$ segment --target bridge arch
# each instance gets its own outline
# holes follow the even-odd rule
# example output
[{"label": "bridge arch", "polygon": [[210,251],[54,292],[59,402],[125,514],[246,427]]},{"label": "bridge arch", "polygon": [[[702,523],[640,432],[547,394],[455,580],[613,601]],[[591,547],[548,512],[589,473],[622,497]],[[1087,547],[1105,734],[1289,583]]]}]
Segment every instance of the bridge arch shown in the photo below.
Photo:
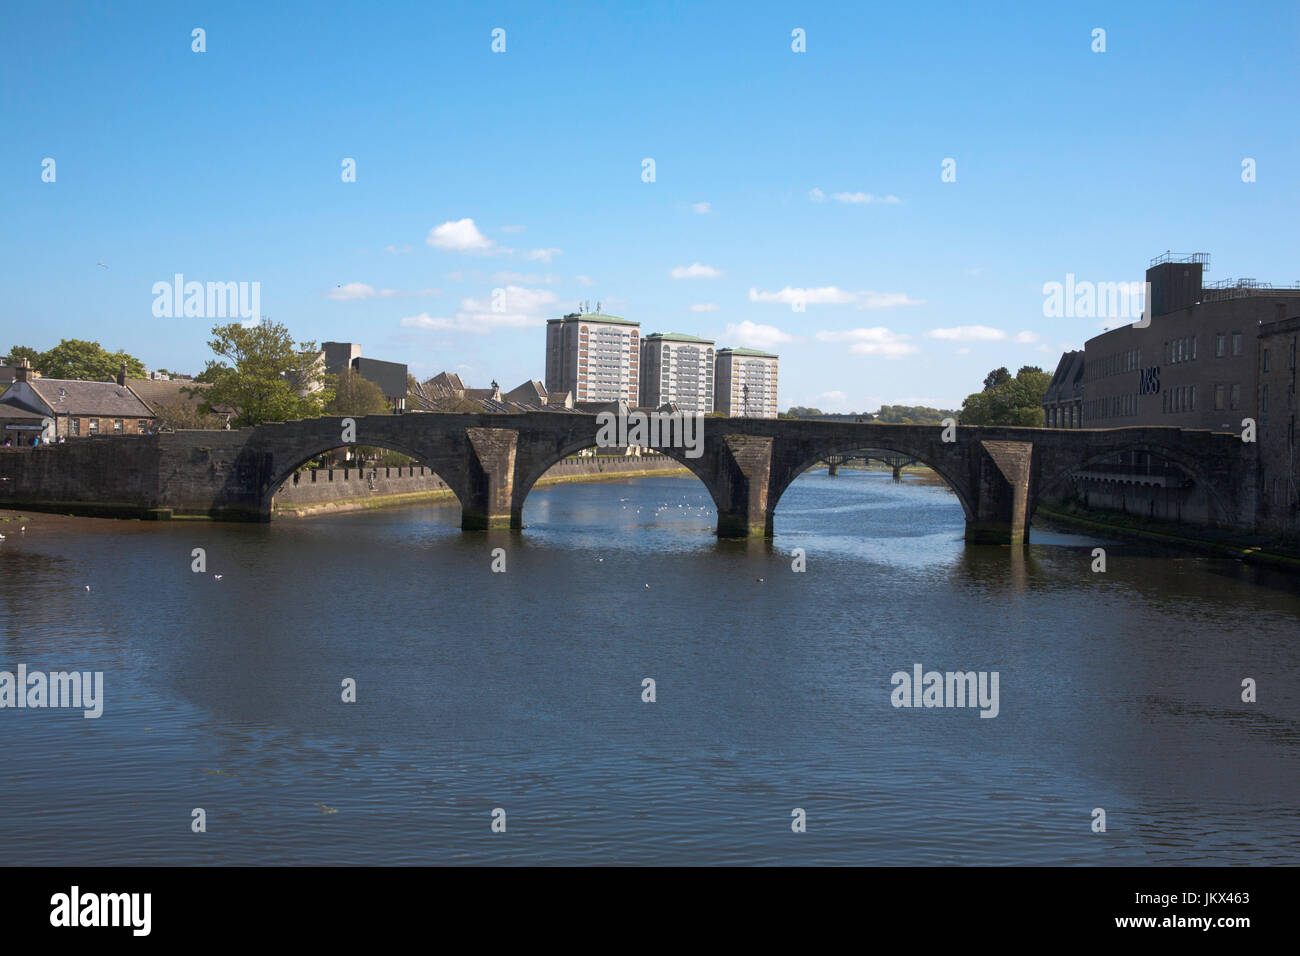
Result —
[{"label": "bridge arch", "polygon": [[968,522],[975,519],[976,511],[970,487],[964,476],[928,449],[918,450],[905,442],[873,439],[865,445],[860,440],[855,443],[841,441],[819,446],[815,451],[806,452],[796,460],[797,464],[777,480],[775,475],[768,496],[768,518],[770,527],[778,503],[795,479],[828,456],[842,456],[862,450],[885,451],[912,459],[934,471],[957,498]]},{"label": "bridge arch", "polygon": [[[528,495],[541,477],[555,465],[576,454],[589,448],[599,448],[595,433],[569,439],[543,454],[530,456],[526,461],[521,460],[517,467],[512,490],[511,527],[523,528],[523,512]],[[652,450],[672,459],[690,471],[703,484],[716,508],[720,507],[718,495],[704,464],[705,458],[689,458],[684,455],[685,449],[666,447],[656,447]]]},{"label": "bridge arch", "polygon": [[[1041,500],[1066,487],[1074,474],[1085,471],[1116,456],[1134,452],[1141,452],[1170,462],[1192,478],[1197,488],[1205,492],[1207,505],[1217,520],[1231,520],[1235,510],[1214,478],[1197,459],[1170,445],[1148,439],[1140,439],[1129,441],[1119,441],[1112,447],[1086,455],[1068,466],[1054,465],[1050,472],[1044,471],[1035,485],[1028,507],[1030,520]],[[1105,483],[1113,495],[1120,482],[1113,478]]]},{"label": "bridge arch", "polygon": [[429,462],[419,449],[404,442],[382,436],[378,438],[370,437],[354,443],[342,443],[335,437],[318,440],[300,445],[292,450],[278,454],[272,464],[269,479],[262,491],[258,504],[259,511],[264,520],[270,520],[275,494],[304,464],[328,452],[351,447],[377,447],[407,456],[415,464],[428,469],[446,485],[458,502],[463,505],[461,494],[447,476]]}]

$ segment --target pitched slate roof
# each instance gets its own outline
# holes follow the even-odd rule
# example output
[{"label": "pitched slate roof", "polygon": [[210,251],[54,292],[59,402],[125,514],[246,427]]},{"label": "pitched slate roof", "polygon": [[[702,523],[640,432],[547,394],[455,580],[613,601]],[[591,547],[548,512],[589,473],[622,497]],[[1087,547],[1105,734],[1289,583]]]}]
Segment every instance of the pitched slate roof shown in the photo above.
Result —
[{"label": "pitched slate roof", "polygon": [[77,380],[62,380],[42,377],[27,383],[35,394],[56,414],[83,415],[115,418],[119,417],[150,418],[154,417],[152,410],[128,387],[119,385],[115,382],[97,382]]},{"label": "pitched slate roof", "polygon": [[[204,400],[203,391],[209,388],[208,384],[182,380],[165,380],[129,379],[127,385],[145,404],[156,411],[156,405],[183,402],[197,404]],[[196,390],[194,395],[189,394],[187,390]]]}]

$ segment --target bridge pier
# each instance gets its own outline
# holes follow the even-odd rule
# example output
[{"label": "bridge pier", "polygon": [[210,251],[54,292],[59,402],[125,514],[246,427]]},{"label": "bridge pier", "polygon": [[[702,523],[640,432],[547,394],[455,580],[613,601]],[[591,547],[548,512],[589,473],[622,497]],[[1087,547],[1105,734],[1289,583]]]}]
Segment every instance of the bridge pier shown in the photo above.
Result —
[{"label": "bridge pier", "polygon": [[1019,545],[1027,542],[1029,532],[1028,507],[1033,448],[1032,442],[1004,441],[980,441],[981,450],[976,465],[977,473],[975,518],[967,520],[965,538],[967,542],[979,544]]},{"label": "bridge pier", "polygon": [[723,436],[715,467],[719,486],[717,495],[718,515],[717,536],[729,538],[771,536],[773,532],[772,516],[768,501],[774,438],[761,436],[729,434]]},{"label": "bridge pier", "polygon": [[892,464],[892,480],[896,483],[901,482],[902,465],[897,464]]},{"label": "bridge pier", "polygon": [[518,432],[514,429],[470,427],[465,429],[468,442],[467,470],[468,474],[467,488],[462,503],[462,530],[483,530],[517,527],[512,511],[513,485],[518,438]]},{"label": "bridge pier", "polygon": [[837,476],[839,464],[834,461],[828,461],[828,472],[829,476]]}]

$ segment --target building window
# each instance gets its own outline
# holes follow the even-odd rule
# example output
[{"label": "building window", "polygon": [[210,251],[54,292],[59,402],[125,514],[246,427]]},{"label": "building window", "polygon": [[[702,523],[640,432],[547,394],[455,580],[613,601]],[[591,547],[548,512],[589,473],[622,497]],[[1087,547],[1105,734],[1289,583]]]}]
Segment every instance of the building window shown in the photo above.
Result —
[{"label": "building window", "polygon": [[1215,350],[1216,357],[1224,357],[1225,353],[1225,333],[1217,333]]},{"label": "building window", "polygon": [[1242,337],[1241,333],[1232,333],[1232,356],[1240,356],[1242,353]]},{"label": "building window", "polygon": [[1270,350],[1266,348],[1262,350],[1262,363],[1263,371],[1266,372],[1270,371]]},{"label": "building window", "polygon": [[88,420],[88,435],[94,435],[98,434],[99,428],[99,420],[94,418]]},{"label": "building window", "polygon": [[143,419],[138,419],[137,423],[138,434],[146,434],[146,421]]},{"label": "building window", "polygon": [[124,430],[124,421],[121,419],[113,419],[113,434],[122,434]]},{"label": "building window", "polygon": [[1215,384],[1214,410],[1222,410],[1224,407],[1225,391],[1225,386],[1221,384]]},{"label": "building window", "polygon": [[78,438],[81,434],[81,422],[80,418],[71,418],[71,435]]},{"label": "building window", "polygon": [[1268,409],[1268,394],[1269,386],[1265,383],[1261,389],[1261,412],[1266,412]]},{"label": "building window", "polygon": [[1191,357],[1194,361],[1197,357],[1197,337],[1193,336],[1191,340]]},{"label": "building window", "polygon": [[1230,408],[1235,410],[1239,407],[1240,395],[1240,384],[1234,384],[1231,386],[1230,397]]},{"label": "building window", "polygon": [[1189,389],[1189,403],[1191,411],[1196,409],[1196,386],[1192,385]]}]

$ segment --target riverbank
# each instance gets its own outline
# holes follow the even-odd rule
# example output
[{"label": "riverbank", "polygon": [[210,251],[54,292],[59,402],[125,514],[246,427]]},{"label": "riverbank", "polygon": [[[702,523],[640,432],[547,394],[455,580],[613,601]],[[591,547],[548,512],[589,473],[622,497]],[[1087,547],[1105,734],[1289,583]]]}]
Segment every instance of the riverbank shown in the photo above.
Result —
[{"label": "riverbank", "polygon": [[[409,468],[346,469],[320,469],[299,473],[277,491],[271,512],[278,517],[303,517],[425,504],[456,504],[457,500],[450,488],[434,473],[417,466]],[[646,477],[682,477],[691,475],[690,471],[669,459],[605,458],[594,457],[583,459],[569,459],[558,463],[538,480],[535,487],[574,482],[604,482]]]},{"label": "riverbank", "polygon": [[1245,536],[1229,531],[1140,518],[1117,512],[1062,510],[1041,505],[1036,510],[1035,517],[1042,517],[1061,524],[1106,534],[1148,540],[1176,546],[1199,552],[1237,558],[1245,562],[1267,565],[1300,572],[1300,548],[1272,538]]}]

